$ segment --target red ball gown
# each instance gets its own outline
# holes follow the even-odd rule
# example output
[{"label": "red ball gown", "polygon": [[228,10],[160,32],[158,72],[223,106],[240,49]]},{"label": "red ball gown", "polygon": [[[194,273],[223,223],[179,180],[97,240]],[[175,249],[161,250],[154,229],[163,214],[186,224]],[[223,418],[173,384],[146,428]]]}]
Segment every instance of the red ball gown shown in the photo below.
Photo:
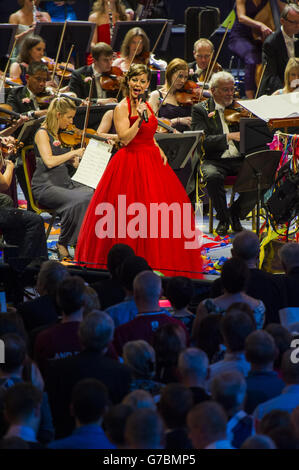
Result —
[{"label": "red ball gown", "polygon": [[[136,255],[144,257],[152,268],[168,276],[186,276],[192,278],[201,278],[202,264],[200,245],[201,234],[195,227],[193,208],[183,186],[169,165],[164,165],[158,148],[153,138],[157,128],[157,120],[148,103],[149,112],[148,122],[143,121],[135,138],[126,146],[120,149],[111,159],[99,183],[86,213],[80,232],[75,254],[75,261],[92,267],[107,268],[107,255],[112,246],[117,243],[129,244],[134,250]],[[131,127],[138,117],[131,115],[130,100],[127,98]],[[157,208],[161,208],[161,213]]]}]

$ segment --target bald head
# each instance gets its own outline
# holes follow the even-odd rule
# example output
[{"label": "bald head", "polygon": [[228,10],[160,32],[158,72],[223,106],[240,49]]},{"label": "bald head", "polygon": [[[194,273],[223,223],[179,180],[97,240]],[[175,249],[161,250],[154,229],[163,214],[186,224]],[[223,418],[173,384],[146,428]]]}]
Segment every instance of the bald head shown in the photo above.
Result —
[{"label": "bald head", "polygon": [[134,294],[134,298],[139,312],[144,312],[155,311],[159,310],[159,300],[161,293],[162,289],[162,285],[160,277],[150,271],[143,271],[136,276],[134,280],[133,286]]},{"label": "bald head", "polygon": [[256,263],[258,258],[260,247],[259,239],[256,234],[248,230],[244,230],[236,235],[233,241],[232,256],[241,258],[247,263],[254,262]]}]

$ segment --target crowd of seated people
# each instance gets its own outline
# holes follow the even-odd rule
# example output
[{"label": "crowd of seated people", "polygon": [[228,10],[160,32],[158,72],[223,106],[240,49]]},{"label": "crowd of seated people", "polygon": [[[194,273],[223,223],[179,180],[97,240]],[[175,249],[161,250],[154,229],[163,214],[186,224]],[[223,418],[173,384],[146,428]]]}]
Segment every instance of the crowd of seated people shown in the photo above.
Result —
[{"label": "crowd of seated people", "polygon": [[[109,298],[101,295],[101,284],[97,283],[94,290],[78,276],[72,276],[56,260],[45,261],[38,277],[39,298],[20,304],[16,312],[0,315],[0,338],[4,341],[6,362],[0,365],[0,448],[33,449],[237,449],[274,449],[299,448],[299,367],[291,340],[298,337],[292,326],[279,320],[281,310],[293,308],[294,313],[299,305],[294,290],[299,262],[299,244],[286,244],[280,252],[286,275],[259,277],[259,291],[254,291],[254,273],[259,271],[254,262],[258,250],[255,237],[251,232],[241,232],[234,240],[232,258],[224,264],[222,278],[211,288],[209,308],[202,308],[208,302],[201,303],[195,312],[188,309],[192,295],[189,282],[182,277],[170,279],[163,289],[161,279],[142,258],[136,257],[126,245],[115,246],[109,256],[111,279],[103,282],[109,289]],[[264,323],[255,314],[255,294],[264,307]],[[231,279],[240,278],[235,294],[227,290],[228,272]],[[281,297],[277,298],[276,315],[273,315],[273,303],[267,303],[272,292],[275,297],[275,289],[280,289]],[[172,307],[160,307],[161,296],[169,296]],[[103,298],[105,310],[100,306]]]}]

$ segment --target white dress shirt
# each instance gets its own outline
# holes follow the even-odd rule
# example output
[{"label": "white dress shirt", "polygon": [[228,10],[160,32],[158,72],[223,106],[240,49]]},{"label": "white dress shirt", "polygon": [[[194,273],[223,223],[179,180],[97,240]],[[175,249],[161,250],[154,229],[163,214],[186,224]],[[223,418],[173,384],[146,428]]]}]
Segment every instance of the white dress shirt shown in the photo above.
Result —
[{"label": "white dress shirt", "polygon": [[294,44],[297,40],[294,35],[291,37],[286,34],[284,30],[283,26],[281,26],[281,29],[286,46],[288,55],[289,58],[294,57],[295,57],[295,46]]},{"label": "white dress shirt", "polygon": [[[233,141],[232,140],[228,140],[228,149],[222,154],[221,158],[231,158],[240,156],[240,155]],[[225,108],[221,105],[217,103],[214,104],[216,104],[215,109],[216,112],[218,110],[221,121],[223,129],[223,133],[227,135],[230,132],[227,124],[224,117],[224,110]]]}]

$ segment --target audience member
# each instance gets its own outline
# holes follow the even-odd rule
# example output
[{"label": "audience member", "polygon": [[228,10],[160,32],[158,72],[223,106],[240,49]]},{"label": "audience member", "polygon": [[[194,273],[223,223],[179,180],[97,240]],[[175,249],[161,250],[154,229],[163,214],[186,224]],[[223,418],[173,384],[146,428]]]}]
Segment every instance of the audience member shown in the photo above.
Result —
[{"label": "audience member", "polygon": [[274,340],[270,334],[265,331],[255,331],[246,338],[245,345],[245,356],[251,367],[246,381],[247,385],[247,392],[245,406],[245,411],[249,414],[251,414],[259,404],[264,402],[280,394],[285,385],[283,381],[279,378],[277,373],[273,369],[275,359],[278,353]]},{"label": "audience member", "polygon": [[[4,343],[4,350],[5,362],[0,364],[0,434],[2,437],[7,429],[7,424],[5,421],[3,414],[3,406],[4,396],[7,390],[8,389],[16,384],[24,382],[23,374],[24,366],[26,359],[26,345],[24,340],[17,333],[9,333],[0,337]],[[38,429],[37,438],[42,444],[46,444],[54,438],[54,431],[51,414],[47,394],[42,391],[41,418]],[[27,377],[27,379],[29,383],[31,378]]]},{"label": "audience member", "polygon": [[42,393],[34,386],[28,383],[19,383],[8,388],[4,398],[4,414],[9,426],[8,430],[4,438],[19,437],[29,444],[29,448],[36,449],[44,447],[37,442],[37,433],[40,421],[40,410],[42,399]]},{"label": "audience member", "polygon": [[264,449],[276,449],[276,447],[273,441],[267,436],[261,435],[255,434],[257,435],[251,436],[245,440],[241,447],[241,449],[247,450],[251,450],[251,449],[255,450]]},{"label": "audience member", "polygon": [[112,305],[114,305],[123,301],[125,297],[125,292],[119,280],[120,268],[125,259],[129,256],[134,256],[134,250],[129,246],[125,244],[115,244],[110,250],[107,257],[107,267],[111,277],[95,283],[91,285],[96,291],[98,295],[102,309],[105,310]]},{"label": "audience member", "polygon": [[83,318],[93,311],[94,310],[99,310],[102,308],[101,307],[97,293],[93,288],[87,285],[85,285],[84,296],[84,303]]},{"label": "audience member", "polygon": [[264,320],[265,307],[262,301],[249,296],[246,293],[246,288],[249,278],[249,269],[246,263],[240,258],[231,258],[223,264],[221,272],[221,282],[223,287],[224,293],[218,297],[211,299],[204,299],[199,305],[197,311],[197,320],[211,313],[225,313],[231,305],[238,302],[247,303],[253,312],[256,323],[258,329],[263,328]]},{"label": "audience member", "polygon": [[30,448],[27,442],[22,439],[18,437],[10,437],[8,438],[2,439],[0,442],[0,449],[2,450],[6,449],[7,450],[17,450],[15,449],[22,450],[26,450]]},{"label": "audience member", "polygon": [[211,364],[223,358],[224,354],[223,347],[223,338],[221,332],[221,326],[222,314],[215,314],[204,317],[200,320],[193,323],[192,336],[192,342],[194,346],[202,350],[206,353]]},{"label": "audience member", "polygon": [[269,432],[269,436],[273,441],[275,444],[276,448],[281,450],[290,449],[298,449],[299,447],[299,442],[291,425],[288,427],[277,427],[276,429],[272,430]]},{"label": "audience member", "polygon": [[141,390],[146,390],[154,396],[158,396],[163,385],[160,383],[153,380],[155,373],[156,366],[155,361],[155,350],[145,340],[137,340],[126,343],[123,349],[123,356],[124,364],[128,366],[131,371],[132,379],[130,387],[131,391],[140,389]]},{"label": "audience member", "polygon": [[76,383],[85,378],[94,378],[104,383],[107,387],[109,393],[109,397],[112,403],[119,403],[128,391],[131,379],[129,370],[123,365],[105,355],[109,344],[113,336],[114,327],[112,319],[104,312],[99,311],[90,313],[82,322],[79,329],[79,336],[82,349],[80,353],[72,357],[52,362],[49,369],[46,383],[56,431],[56,436],[59,438],[69,435],[72,430],[73,422],[69,413],[69,407],[72,389]]},{"label": "audience member", "polygon": [[255,330],[254,320],[246,313],[239,311],[240,312],[235,311],[225,315],[221,323],[221,330],[224,340],[224,344],[226,348],[224,359],[215,363],[210,366],[210,380],[212,378],[221,372],[236,370],[242,373],[246,378],[250,369],[250,365],[247,361],[244,353],[246,337]]},{"label": "audience member", "polygon": [[256,428],[257,432],[268,436],[270,432],[278,428],[288,428],[291,423],[291,414],[286,411],[276,409],[271,411],[264,416],[260,422],[256,423]]},{"label": "audience member", "polygon": [[149,409],[138,409],[130,415],[127,421],[125,429],[125,439],[129,449],[163,449],[164,430],[162,421],[157,412]]},{"label": "audience member", "polygon": [[37,328],[56,323],[61,312],[57,304],[56,297],[57,289],[60,283],[69,275],[66,267],[57,261],[53,260],[48,260],[42,264],[42,265],[37,278],[37,290],[40,296],[35,299],[19,305],[17,309],[23,320],[26,330],[29,332]]},{"label": "audience member", "polygon": [[[299,297],[298,291],[299,269],[299,244],[295,242],[288,242],[290,243],[285,243],[279,251],[279,255],[285,274],[283,275],[278,275],[277,279],[278,278],[282,284],[281,292],[280,293],[281,297],[280,308],[292,308],[293,312],[297,314],[297,322],[299,318]],[[294,312],[295,307],[298,311]]]},{"label": "audience member", "polygon": [[126,423],[128,418],[133,412],[133,408],[128,405],[123,404],[119,404],[111,407],[105,415],[104,417],[103,426],[106,434],[111,443],[113,443],[118,449],[122,449],[126,448],[125,437],[124,435]]},{"label": "audience member", "polygon": [[198,404],[202,402],[210,399],[210,395],[208,395],[205,389],[205,382],[207,378],[209,362],[207,356],[204,351],[196,348],[189,348],[180,353],[178,361],[178,375],[181,383],[191,390],[194,404]]},{"label": "audience member", "polygon": [[[249,277],[246,288],[246,293],[253,298],[262,300],[266,308],[265,319],[265,323],[267,324],[271,322],[279,322],[279,318],[278,311],[281,306],[281,290],[277,281],[277,276],[259,269],[259,258],[260,244],[259,239],[255,233],[245,229],[244,231],[237,233],[233,240],[231,253],[233,257],[240,258],[246,263],[249,269]],[[223,289],[221,279],[218,279],[213,282],[211,290],[211,298],[219,297],[223,293]]]},{"label": "audience member", "polygon": [[298,440],[299,440],[299,406],[298,406],[292,411],[291,416],[291,420],[294,430],[295,433]]},{"label": "audience member", "polygon": [[126,258],[120,268],[119,277],[120,282],[125,291],[126,295],[125,300],[106,309],[107,313],[114,319],[115,328],[134,319],[138,313],[136,304],[133,295],[133,283],[136,276],[141,272],[151,270],[146,260],[141,257],[133,255]]},{"label": "audience member", "polygon": [[160,277],[150,271],[145,271],[138,274],[134,280],[133,288],[134,290],[134,298],[138,311],[138,315],[131,321],[116,328],[114,339],[114,345],[119,355],[121,355],[123,347],[126,342],[138,339],[142,339],[150,343],[152,342],[153,333],[162,325],[169,323],[182,325],[179,321],[171,317],[166,309],[161,309],[159,305],[159,301],[161,294],[162,286]]},{"label": "audience member", "polygon": [[283,354],[290,348],[292,337],[288,330],[279,324],[272,323],[266,326],[266,330],[273,338],[275,342],[276,347],[278,351],[278,355],[275,360],[274,364],[274,368],[278,373],[281,377],[281,363]]},{"label": "audience member", "polygon": [[86,288],[84,280],[78,276],[72,276],[63,280],[58,287],[57,296],[57,301],[62,313],[62,319],[61,323],[52,326],[39,333],[36,339],[34,347],[34,357],[40,369],[45,377],[50,362],[78,354],[81,348],[78,333],[80,322],[82,321],[85,302],[85,292]]},{"label": "audience member", "polygon": [[85,379],[76,384],[72,392],[71,405],[71,412],[75,419],[76,427],[71,436],[53,442],[47,446],[51,449],[111,449],[115,448],[109,441],[102,428],[103,417],[108,407],[109,402],[107,389],[102,383],[94,379]]},{"label": "audience member", "polygon": [[283,354],[281,372],[282,370],[282,378],[286,385],[281,394],[278,396],[258,405],[254,412],[254,416],[257,421],[261,421],[262,418],[268,413],[273,410],[283,410],[291,413],[293,409],[298,406],[299,394],[299,364],[293,362],[291,357],[293,350],[288,350]]},{"label": "audience member", "polygon": [[148,408],[154,410],[156,410],[156,405],[153,396],[148,392],[144,390],[134,390],[125,396],[122,402],[124,404],[131,407],[131,408],[135,410],[144,408]]},{"label": "audience member", "polygon": [[184,329],[178,324],[164,324],[155,331],[153,338],[153,346],[156,353],[156,379],[164,383],[177,382],[179,378],[178,376],[177,365],[179,355],[186,347],[186,339]]},{"label": "audience member", "polygon": [[188,437],[186,425],[186,420],[188,412],[190,411],[193,405],[193,398],[191,390],[187,387],[181,384],[172,383],[174,384],[168,384],[162,391],[161,397],[158,406],[159,412],[164,422],[166,430],[165,431],[165,448],[174,450],[179,449],[189,449],[193,447]]},{"label": "audience member", "polygon": [[195,316],[193,313],[188,310],[188,306],[191,301],[193,294],[193,287],[191,279],[184,277],[179,276],[171,278],[168,282],[166,290],[166,296],[169,300],[174,310],[172,314],[173,317],[181,321],[185,326],[191,335],[192,326]]},{"label": "audience member", "polygon": [[194,449],[233,449],[227,437],[226,431],[227,425],[227,418],[224,410],[219,404],[212,401],[208,401],[199,404],[192,408],[187,417],[187,423],[189,431],[189,436],[192,442]]},{"label": "audience member", "polygon": [[253,434],[254,429],[252,417],[244,412],[244,402],[246,394],[246,382],[242,374],[238,371],[222,372],[215,376],[212,381],[211,386],[212,399],[221,405],[224,409],[227,415],[228,420],[227,425],[227,436],[233,447],[240,448],[244,441]]}]

